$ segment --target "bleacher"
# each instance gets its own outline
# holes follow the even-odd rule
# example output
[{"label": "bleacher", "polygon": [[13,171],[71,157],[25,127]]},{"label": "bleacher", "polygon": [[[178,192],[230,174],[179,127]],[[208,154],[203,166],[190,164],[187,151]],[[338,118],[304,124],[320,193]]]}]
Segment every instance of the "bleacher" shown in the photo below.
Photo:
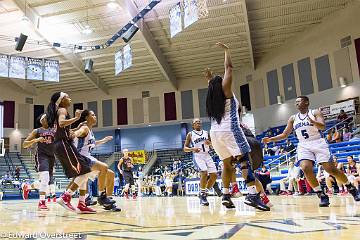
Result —
[{"label": "bleacher", "polygon": [[157,161],[155,165],[158,166],[164,166],[168,165],[173,164],[173,159],[177,160],[180,159],[181,159],[184,166],[188,166],[188,165],[192,166],[192,154],[190,153],[186,153],[182,150],[184,149],[169,149],[165,150],[156,150],[157,154]]}]

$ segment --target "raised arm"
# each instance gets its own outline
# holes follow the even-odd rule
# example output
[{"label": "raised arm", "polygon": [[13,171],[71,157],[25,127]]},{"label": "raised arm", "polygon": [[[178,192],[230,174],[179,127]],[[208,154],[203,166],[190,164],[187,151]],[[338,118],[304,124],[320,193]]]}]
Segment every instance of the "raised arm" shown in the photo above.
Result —
[{"label": "raised arm", "polygon": [[67,111],[65,108],[59,108],[58,113],[58,119],[59,125],[61,128],[66,127],[74,123],[80,119],[81,114],[83,110],[76,110],[74,118],[66,119]]},{"label": "raised arm", "polygon": [[272,142],[276,142],[285,139],[292,133],[294,121],[294,117],[293,116],[289,118],[287,125],[283,132],[283,133],[280,134],[276,136],[272,137],[267,137],[263,138],[263,143],[268,144],[266,143]]},{"label": "raised arm", "polygon": [[317,128],[320,130],[325,130],[326,128],[325,120],[324,119],[323,115],[319,110],[315,110],[313,116],[314,114],[315,119],[313,119],[310,117],[308,117],[309,120],[311,124],[312,124]]},{"label": "raised arm", "polygon": [[36,138],[37,134],[37,130],[35,128],[24,141],[23,144],[23,148],[25,148],[25,149],[30,147],[34,144],[39,142],[43,142],[46,140],[42,137]]},{"label": "raised arm", "polygon": [[224,76],[222,83],[223,90],[226,98],[231,98],[233,95],[231,87],[232,87],[232,73],[233,67],[230,52],[230,50],[228,46],[220,42],[219,41],[216,45],[224,49],[225,53],[224,67],[225,71]]}]

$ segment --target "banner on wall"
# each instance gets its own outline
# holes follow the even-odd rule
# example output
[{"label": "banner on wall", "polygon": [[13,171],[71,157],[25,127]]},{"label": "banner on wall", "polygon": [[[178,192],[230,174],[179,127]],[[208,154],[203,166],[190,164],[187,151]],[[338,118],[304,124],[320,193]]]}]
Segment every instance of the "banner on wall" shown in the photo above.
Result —
[{"label": "banner on wall", "polygon": [[0,55],[0,77],[8,77],[9,67],[9,56],[5,55]]},{"label": "banner on wall", "polygon": [[[185,194],[188,195],[194,195],[198,196],[200,191],[200,179],[196,178],[197,179],[191,179],[186,181],[185,184]],[[238,177],[237,176],[236,180],[238,184],[240,192],[244,194],[246,194],[248,193],[244,178]],[[222,181],[221,179],[217,179],[216,181],[220,186],[221,189],[222,187]],[[212,188],[211,191],[208,193],[214,194],[214,190]]]},{"label": "banner on wall", "polygon": [[44,59],[44,80],[46,81],[55,82],[59,82],[60,78],[60,65],[59,61],[56,60]]},{"label": "banner on wall", "polygon": [[131,157],[133,161],[133,164],[145,164],[146,162],[146,157],[145,150],[135,150],[137,151],[133,151],[129,152],[129,157]]},{"label": "banner on wall", "polygon": [[350,101],[346,101],[339,103],[334,104],[327,106],[320,107],[320,110],[324,116],[325,119],[334,118],[334,116],[339,114],[341,110],[343,110],[347,113],[354,113],[355,111],[355,101],[353,100],[348,100]]},{"label": "banner on wall", "polygon": [[31,58],[29,57],[27,61],[27,79],[30,80],[43,80],[43,59]]},{"label": "banner on wall", "polygon": [[25,57],[17,56],[12,56],[10,57],[9,72],[9,76],[10,78],[14,78],[25,79],[26,71],[26,61]]}]

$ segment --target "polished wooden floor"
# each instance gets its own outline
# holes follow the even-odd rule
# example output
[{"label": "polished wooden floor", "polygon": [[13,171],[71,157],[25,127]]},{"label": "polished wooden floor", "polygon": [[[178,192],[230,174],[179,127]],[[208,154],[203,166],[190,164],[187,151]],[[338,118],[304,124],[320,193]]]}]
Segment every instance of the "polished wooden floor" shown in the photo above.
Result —
[{"label": "polished wooden floor", "polygon": [[[318,200],[316,196],[277,196],[270,198],[274,205],[270,212],[263,212],[255,210],[243,204],[243,198],[235,199],[236,210],[226,210],[221,205],[220,198],[214,197],[209,197],[210,207],[200,207],[198,198],[194,197],[152,198],[140,198],[136,200],[125,200],[121,198],[117,199],[118,205],[124,210],[120,213],[108,212],[96,206],[98,213],[91,215],[81,215],[66,211],[55,203],[49,205],[51,210],[47,212],[37,212],[37,200],[0,201],[0,239],[6,239],[10,233],[47,233],[51,234],[58,233],[71,233],[83,239],[155,239],[159,240],[196,239],[277,239],[298,239],[307,240],[314,239],[318,240],[323,239],[358,239],[360,235],[360,203],[355,203],[351,197],[335,196],[331,198],[331,208],[317,208]],[[22,239],[38,239],[29,235],[24,235]]]}]

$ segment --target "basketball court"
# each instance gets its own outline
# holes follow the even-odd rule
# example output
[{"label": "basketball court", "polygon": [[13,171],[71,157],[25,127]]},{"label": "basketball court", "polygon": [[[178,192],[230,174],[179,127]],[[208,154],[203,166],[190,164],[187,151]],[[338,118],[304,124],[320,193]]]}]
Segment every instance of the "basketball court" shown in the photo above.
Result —
[{"label": "basketball court", "polygon": [[109,213],[98,209],[99,213],[92,215],[79,215],[68,212],[56,204],[50,205],[50,212],[38,212],[36,206],[36,200],[0,202],[1,219],[0,234],[19,233],[71,233],[81,235],[82,239],[232,239],[252,239],[256,238],[265,239],[312,239],[316,240],[351,239],[360,233],[359,227],[360,223],[360,204],[354,204],[352,197],[331,197],[331,208],[317,208],[318,200],[316,196],[304,196],[302,197],[271,197],[274,206],[270,212],[259,212],[245,205],[242,198],[235,199],[236,210],[226,210],[221,204],[220,198],[214,197],[209,197],[210,207],[201,207],[197,197],[150,198],[140,198],[135,201],[131,200],[117,199],[122,211],[121,213]]}]

